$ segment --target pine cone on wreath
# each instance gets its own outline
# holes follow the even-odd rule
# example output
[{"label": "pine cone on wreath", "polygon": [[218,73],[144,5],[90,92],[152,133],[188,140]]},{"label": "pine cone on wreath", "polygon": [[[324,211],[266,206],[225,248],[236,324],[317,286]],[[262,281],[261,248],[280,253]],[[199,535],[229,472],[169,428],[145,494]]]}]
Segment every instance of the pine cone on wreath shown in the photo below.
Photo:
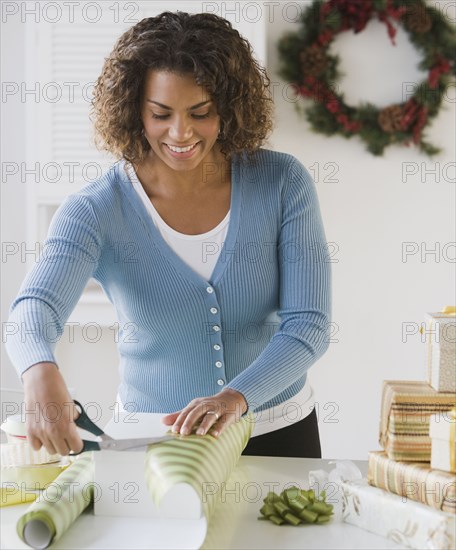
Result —
[{"label": "pine cone on wreath", "polygon": [[383,109],[379,112],[378,119],[378,123],[384,132],[389,133],[393,133],[397,131],[401,130],[401,122],[403,115],[403,109],[401,105],[393,105]]},{"label": "pine cone on wreath", "polygon": [[301,68],[304,76],[311,75],[317,77],[322,75],[326,71],[328,60],[325,50],[316,44],[313,44],[300,52],[300,56]]},{"label": "pine cone on wreath", "polygon": [[408,7],[405,16],[405,24],[408,29],[412,32],[417,33],[427,33],[431,29],[432,25],[432,20],[430,16],[422,5],[413,4]]}]

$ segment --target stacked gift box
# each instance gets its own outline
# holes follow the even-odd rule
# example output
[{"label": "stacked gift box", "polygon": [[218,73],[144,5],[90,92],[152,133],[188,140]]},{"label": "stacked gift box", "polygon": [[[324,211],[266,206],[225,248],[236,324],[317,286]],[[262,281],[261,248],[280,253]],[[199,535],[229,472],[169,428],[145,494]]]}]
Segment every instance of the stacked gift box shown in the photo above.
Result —
[{"label": "stacked gift box", "polygon": [[347,482],[342,483],[344,520],[358,526],[389,538],[402,545],[412,548],[448,549],[456,547],[456,443],[455,439],[456,423],[456,307],[447,307],[439,313],[431,314],[422,333],[429,337],[426,346],[428,368],[427,381],[383,381],[379,442],[383,450],[369,452],[367,480]]}]

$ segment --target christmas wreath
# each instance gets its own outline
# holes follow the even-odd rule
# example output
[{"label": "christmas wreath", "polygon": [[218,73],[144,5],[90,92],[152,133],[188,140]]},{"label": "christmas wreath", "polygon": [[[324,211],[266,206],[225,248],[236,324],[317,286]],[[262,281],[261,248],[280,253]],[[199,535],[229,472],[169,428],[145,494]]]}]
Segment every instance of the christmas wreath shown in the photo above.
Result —
[{"label": "christmas wreath", "polygon": [[[292,84],[297,95],[313,99],[313,106],[304,106],[304,112],[314,131],[330,135],[339,134],[349,138],[356,134],[366,142],[368,150],[375,155],[382,155],[386,146],[395,143],[407,145],[414,144],[430,156],[441,151],[423,139],[423,130],[439,112],[446,89],[456,71],[456,42],[454,29],[437,9],[426,5],[425,0],[329,0],[324,2],[319,0],[314,2],[302,13],[300,30],[296,33],[288,33],[279,42],[278,48],[281,64],[279,75]],[[428,72],[427,78],[417,86],[413,94],[406,101],[381,108],[367,102],[354,107],[346,104],[342,93],[335,91],[334,84],[340,76],[338,69],[339,57],[328,53],[331,42],[341,32],[352,30],[356,33],[363,31],[370,20],[375,17],[385,25],[390,39],[395,46],[396,25],[402,25],[408,34],[412,43],[423,55],[419,68]],[[298,111],[302,107],[297,103]]]}]

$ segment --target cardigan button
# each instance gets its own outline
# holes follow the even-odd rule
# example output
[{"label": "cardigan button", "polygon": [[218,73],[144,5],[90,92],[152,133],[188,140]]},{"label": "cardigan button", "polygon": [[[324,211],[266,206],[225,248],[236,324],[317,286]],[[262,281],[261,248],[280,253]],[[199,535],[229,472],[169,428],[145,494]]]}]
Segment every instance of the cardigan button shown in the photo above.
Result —
[{"label": "cardigan button", "polygon": [[217,308],[213,307],[211,309],[210,307],[210,311],[212,314],[216,314],[218,312]]},{"label": "cardigan button", "polygon": [[222,379],[218,379],[217,382],[218,385],[221,386],[225,384],[225,381]]},{"label": "cardigan button", "polygon": [[209,293],[213,293],[213,291],[214,291],[212,287],[208,286],[206,289],[207,292]]},{"label": "cardigan button", "polygon": [[217,361],[216,360],[215,365],[217,368],[221,368],[222,367],[222,363],[221,361]]},{"label": "cardigan button", "polygon": [[220,326],[216,325],[214,325],[213,328],[213,330],[217,332],[220,331]]},{"label": "cardigan button", "polygon": [[213,348],[218,351],[219,350],[221,349],[221,346],[217,344],[214,344]]}]

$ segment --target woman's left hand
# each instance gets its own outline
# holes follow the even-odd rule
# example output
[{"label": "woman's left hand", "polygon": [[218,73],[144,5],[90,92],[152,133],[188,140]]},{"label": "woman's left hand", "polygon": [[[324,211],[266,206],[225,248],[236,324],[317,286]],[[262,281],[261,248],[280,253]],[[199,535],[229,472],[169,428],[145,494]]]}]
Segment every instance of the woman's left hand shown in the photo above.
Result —
[{"label": "woman's left hand", "polygon": [[211,428],[211,435],[217,437],[230,425],[239,420],[242,415],[247,411],[248,407],[247,403],[243,395],[238,391],[227,388],[215,395],[203,398],[197,398],[193,400],[182,410],[164,416],[162,420],[165,425],[172,425],[172,432],[187,435],[192,433],[194,425],[201,422],[196,432],[199,435],[205,435]]}]

